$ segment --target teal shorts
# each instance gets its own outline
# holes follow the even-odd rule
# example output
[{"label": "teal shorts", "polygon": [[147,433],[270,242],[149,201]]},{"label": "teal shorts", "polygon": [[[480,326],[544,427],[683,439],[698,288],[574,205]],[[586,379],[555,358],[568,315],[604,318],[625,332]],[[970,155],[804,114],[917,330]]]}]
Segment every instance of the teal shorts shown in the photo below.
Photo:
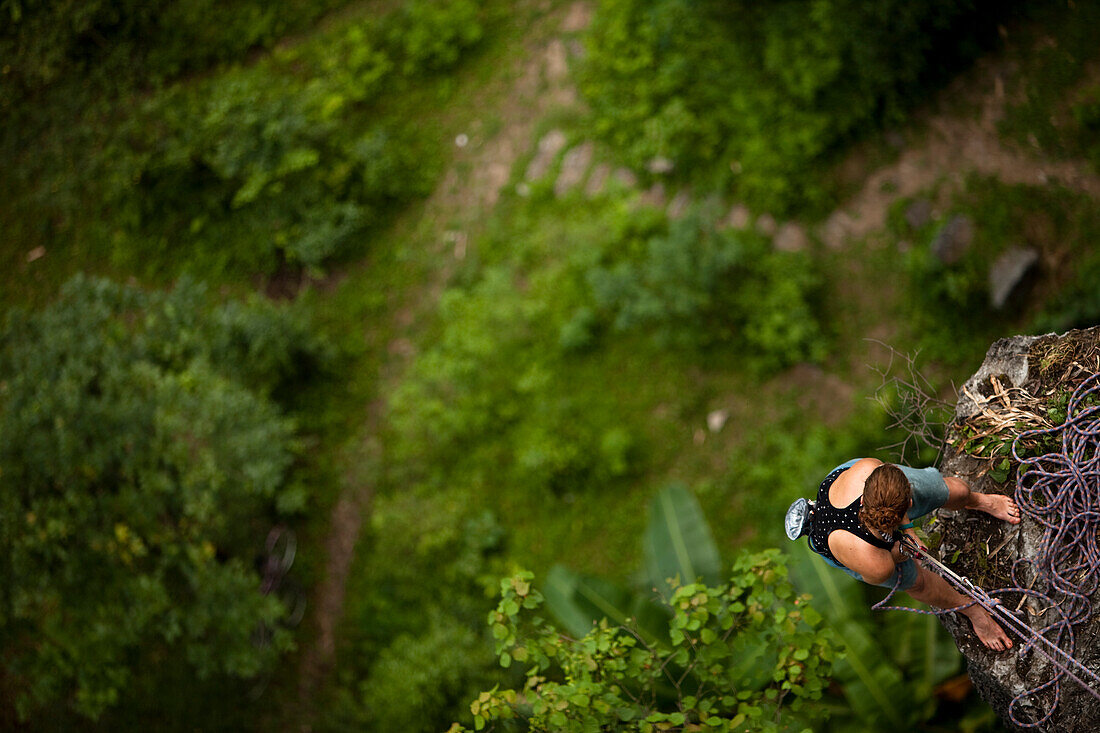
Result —
[{"label": "teal shorts", "polygon": [[[945,505],[949,497],[949,490],[940,472],[934,467],[919,469],[898,465],[909,481],[912,489],[914,503],[909,512],[909,519],[913,521]],[[906,560],[897,564],[894,574],[884,582],[876,585],[891,588],[897,587],[901,590],[906,590],[914,584],[917,578],[917,567],[913,560]],[[822,556],[825,562],[843,571],[852,577],[862,581],[860,574]],[[849,467],[861,459],[853,459],[838,466],[832,470]]]}]

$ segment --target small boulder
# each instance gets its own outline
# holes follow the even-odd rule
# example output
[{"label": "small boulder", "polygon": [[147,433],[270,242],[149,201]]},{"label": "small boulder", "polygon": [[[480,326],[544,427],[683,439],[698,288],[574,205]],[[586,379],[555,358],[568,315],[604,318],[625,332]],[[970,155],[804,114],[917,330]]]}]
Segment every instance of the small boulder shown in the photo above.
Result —
[{"label": "small boulder", "polygon": [[550,131],[539,140],[536,153],[528,166],[525,177],[527,181],[537,180],[545,176],[558,153],[565,147],[567,140],[565,133],[560,130],[555,129]]},{"label": "small boulder", "polygon": [[778,225],[775,219],[772,215],[765,213],[758,217],[755,224],[757,231],[766,236],[774,236],[778,229]]},{"label": "small boulder", "polygon": [[969,248],[973,240],[973,224],[970,218],[962,213],[952,217],[938,232],[931,245],[931,252],[943,264],[951,265],[959,261]]},{"label": "small boulder", "polygon": [[573,148],[566,153],[562,161],[561,169],[555,185],[555,195],[561,197],[569,190],[580,184],[591,163],[594,152],[594,145],[590,142],[586,142]]},{"label": "small boulder", "polygon": [[675,166],[674,162],[669,158],[662,156],[658,156],[651,159],[646,165],[647,170],[654,175],[663,175],[672,172]]},{"label": "small boulder", "polygon": [[796,252],[805,250],[809,244],[807,236],[799,225],[792,222],[787,222],[780,227],[774,238],[773,243],[774,248],[779,251],[790,252]]},{"label": "small boulder", "polygon": [[924,226],[931,220],[932,208],[932,202],[927,199],[922,198],[912,201],[904,212],[904,218],[911,229],[919,229]]},{"label": "small boulder", "polygon": [[1003,309],[1011,296],[1020,286],[1039,261],[1039,254],[1034,248],[1012,247],[998,257],[991,266],[989,272],[989,293],[991,306],[997,310]]},{"label": "small boulder", "polygon": [[738,203],[731,208],[725,222],[734,229],[743,230],[749,226],[751,219],[751,214],[749,208],[743,204]]}]

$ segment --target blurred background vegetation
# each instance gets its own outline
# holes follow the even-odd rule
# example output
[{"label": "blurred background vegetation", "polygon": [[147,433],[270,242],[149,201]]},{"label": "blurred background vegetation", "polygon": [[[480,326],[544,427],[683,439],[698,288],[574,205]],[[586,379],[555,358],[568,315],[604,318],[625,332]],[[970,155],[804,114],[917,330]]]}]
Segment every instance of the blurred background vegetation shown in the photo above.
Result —
[{"label": "blurred background vegetation", "polygon": [[[797,716],[747,719],[759,728],[993,730],[989,708],[950,690],[961,664],[935,623],[868,614],[866,590],[817,572],[801,553],[744,555],[786,545],[781,513],[836,464],[905,438],[887,429],[891,350],[914,354],[933,391],[948,400],[996,337],[1094,324],[1100,317],[1100,88],[1097,2],[586,0],[176,0],[172,2],[0,0],[0,655],[0,727],[19,730],[259,729],[426,731],[473,725],[479,691],[524,684],[523,667],[504,668],[485,616],[497,608],[501,577],[529,568],[556,621],[579,637],[595,597],[647,605],[661,556],[649,504],[673,491],[680,520],[708,528],[694,550],[720,566],[703,580],[754,588],[773,563],[814,600],[826,623],[800,649],[838,649],[838,661]],[[751,672],[732,664],[729,679],[773,705]],[[883,699],[914,699],[901,718]]]}]

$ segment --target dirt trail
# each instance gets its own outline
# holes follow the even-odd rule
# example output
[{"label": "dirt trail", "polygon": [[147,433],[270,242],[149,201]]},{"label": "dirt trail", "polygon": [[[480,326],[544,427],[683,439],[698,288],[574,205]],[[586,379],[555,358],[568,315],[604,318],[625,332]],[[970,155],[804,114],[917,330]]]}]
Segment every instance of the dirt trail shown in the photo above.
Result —
[{"label": "dirt trail", "polygon": [[[419,211],[419,222],[430,229],[435,251],[442,259],[431,280],[407,295],[404,306],[393,311],[394,333],[409,335],[418,320],[432,312],[455,264],[464,257],[471,232],[487,218],[520,157],[528,152],[537,125],[550,111],[577,105],[577,94],[568,76],[567,51],[560,36],[582,31],[592,14],[588,3],[577,2],[561,11],[545,16],[527,32],[527,38],[549,40],[529,42],[504,77],[513,80],[503,94],[490,94],[481,117],[468,131],[456,131],[454,157],[439,186]],[[324,575],[313,600],[315,638],[304,644],[300,661],[299,694],[303,709],[308,715],[313,697],[323,686],[335,663],[338,631],[343,616],[347,582],[365,521],[370,515],[374,497],[373,488],[349,475],[332,511],[324,551]],[[379,379],[382,384],[394,384],[416,352],[411,339],[400,335],[387,346],[388,358]],[[386,410],[383,401],[368,405],[364,432],[366,442],[371,443]],[[485,118],[500,121],[496,132],[482,135]],[[365,446],[370,458],[378,460],[376,444]],[[302,729],[310,729],[307,720]]]},{"label": "dirt trail", "polygon": [[953,103],[961,100],[964,111],[980,104],[980,114],[965,111],[959,114],[927,113],[918,117],[910,127],[926,131],[928,137],[922,142],[905,149],[896,161],[868,175],[860,191],[829,217],[818,232],[823,242],[831,248],[841,248],[848,239],[863,237],[883,228],[891,205],[900,198],[911,196],[945,178],[950,185],[960,186],[967,175],[973,173],[995,177],[1005,183],[1041,185],[1057,183],[1100,199],[1100,178],[1084,161],[1055,161],[1011,145],[999,137],[997,125],[1004,115],[1007,99],[1004,89],[1005,71],[992,61],[986,61],[943,92],[942,101]]}]

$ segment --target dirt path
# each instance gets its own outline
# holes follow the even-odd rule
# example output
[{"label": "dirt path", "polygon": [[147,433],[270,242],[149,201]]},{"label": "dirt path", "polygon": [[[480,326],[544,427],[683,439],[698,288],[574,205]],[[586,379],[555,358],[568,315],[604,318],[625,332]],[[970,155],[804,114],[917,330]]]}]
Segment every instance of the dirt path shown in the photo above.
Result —
[{"label": "dirt path", "polygon": [[[911,196],[944,179],[952,186],[960,187],[967,175],[973,173],[995,177],[1004,183],[1041,185],[1057,183],[1100,199],[1100,178],[1084,161],[1055,161],[1019,148],[1001,140],[996,126],[1004,116],[1007,99],[1004,81],[1006,73],[995,61],[986,61],[945,90],[941,100],[971,111],[958,114],[928,112],[918,117],[910,127],[927,132],[925,140],[904,150],[896,161],[867,175],[860,191],[829,217],[817,232],[828,247],[840,249],[849,238],[864,237],[884,227],[889,209],[897,199]],[[976,116],[972,111],[976,106],[981,110]]]},{"label": "dirt path", "polygon": [[[437,188],[419,212],[419,224],[429,226],[433,252],[441,259],[430,280],[406,296],[404,305],[393,312],[394,333],[401,334],[388,345],[388,360],[379,379],[382,385],[396,382],[416,352],[411,337],[417,323],[432,312],[457,262],[465,257],[468,243],[494,207],[518,160],[530,150],[537,125],[551,111],[577,105],[577,95],[568,75],[567,52],[562,36],[582,31],[592,14],[587,3],[577,2],[561,11],[546,16],[526,32],[529,39],[547,39],[525,43],[525,52],[516,54],[513,68],[502,73],[500,77],[513,80],[502,94],[489,92],[485,107],[469,131],[455,132],[455,156]],[[332,511],[324,551],[324,573],[313,602],[316,637],[304,645],[300,661],[299,694],[303,709],[308,715],[315,692],[321,690],[335,663],[339,628],[343,615],[347,583],[365,521],[369,518],[374,500],[374,488],[349,475]],[[368,406],[364,434],[370,443],[386,413],[383,400]],[[482,135],[489,118],[496,118],[495,133]],[[377,452],[377,445],[369,445],[365,450]]]}]

